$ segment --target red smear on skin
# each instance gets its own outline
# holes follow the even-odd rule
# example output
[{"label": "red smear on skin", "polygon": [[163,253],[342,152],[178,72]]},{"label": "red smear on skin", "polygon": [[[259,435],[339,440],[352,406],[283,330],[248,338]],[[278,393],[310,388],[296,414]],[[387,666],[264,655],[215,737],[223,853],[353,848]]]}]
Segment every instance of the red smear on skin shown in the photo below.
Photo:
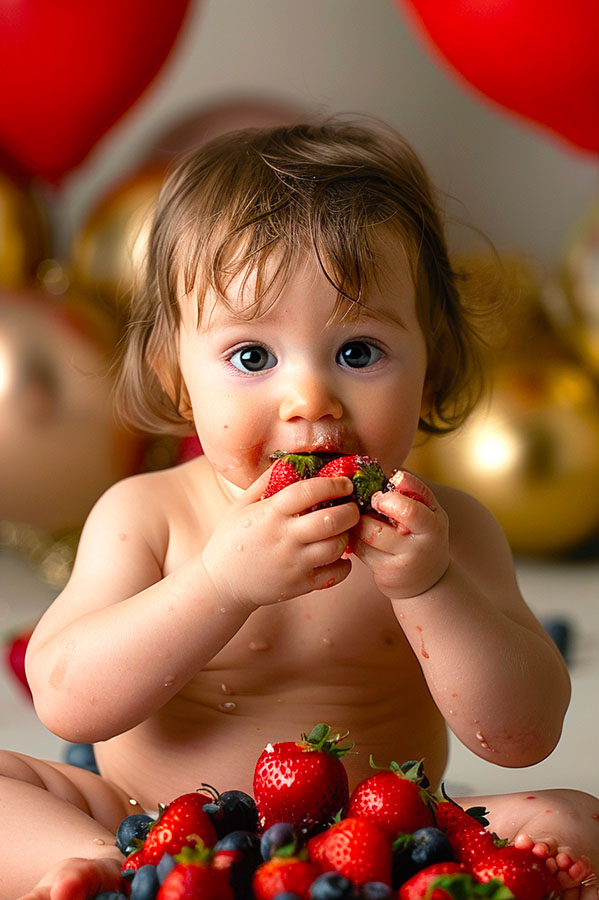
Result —
[{"label": "red smear on skin", "polygon": [[424,497],[418,492],[399,488],[398,492],[407,497],[415,500],[424,504],[424,505],[428,505],[426,502]]},{"label": "red smear on skin", "polygon": [[599,821],[599,814],[592,814],[591,817],[593,820],[598,821]]},{"label": "red smear on skin", "polygon": [[534,796],[529,796],[525,798],[528,800],[534,800],[537,798]]},{"label": "red smear on skin", "polygon": [[[421,635],[421,646],[420,650],[421,654],[424,658],[428,659],[431,657],[430,656],[425,649],[423,637]],[[422,635],[422,627],[418,626],[416,626],[416,630]]]}]

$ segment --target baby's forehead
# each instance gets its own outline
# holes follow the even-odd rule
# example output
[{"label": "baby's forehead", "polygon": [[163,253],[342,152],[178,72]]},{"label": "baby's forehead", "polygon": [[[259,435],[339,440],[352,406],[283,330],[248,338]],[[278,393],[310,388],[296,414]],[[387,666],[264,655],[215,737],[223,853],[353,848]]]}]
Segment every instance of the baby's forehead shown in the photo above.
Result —
[{"label": "baby's forehead", "polygon": [[244,266],[231,265],[228,273],[215,284],[200,271],[190,282],[182,278],[178,295],[182,318],[187,326],[193,323],[201,330],[217,326],[267,318],[274,321],[281,313],[282,300],[291,297],[298,303],[311,303],[316,289],[321,302],[323,297],[335,303],[330,321],[356,322],[366,319],[401,319],[402,309],[413,307],[414,277],[411,259],[396,235],[380,233],[375,243],[374,264],[368,273],[364,272],[358,289],[351,279],[344,283],[344,273],[337,271],[330,260],[322,258],[315,248],[300,248],[294,257],[286,256],[284,248],[274,250],[262,258],[257,256]]}]

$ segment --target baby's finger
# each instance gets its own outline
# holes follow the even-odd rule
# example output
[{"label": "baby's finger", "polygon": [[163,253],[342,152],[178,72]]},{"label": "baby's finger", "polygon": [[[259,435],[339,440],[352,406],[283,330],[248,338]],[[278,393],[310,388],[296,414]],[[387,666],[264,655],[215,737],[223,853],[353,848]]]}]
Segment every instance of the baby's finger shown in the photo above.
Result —
[{"label": "baby's finger", "polygon": [[356,503],[350,501],[334,506],[309,512],[294,521],[295,535],[299,541],[306,544],[325,539],[331,536],[338,535],[354,527],[360,521],[360,513]]},{"label": "baby's finger", "polygon": [[374,510],[390,519],[397,527],[400,532],[404,534],[410,533],[423,534],[431,531],[436,528],[439,511],[434,511],[422,502],[406,495],[389,491],[385,493],[377,492],[371,499],[371,504]]},{"label": "baby's finger", "polygon": [[379,567],[389,561],[389,553],[369,544],[355,536],[355,529],[350,536],[350,542],[351,552],[363,562],[367,565],[374,568]]},{"label": "baby's finger", "polygon": [[393,493],[398,493],[411,498],[427,506],[434,511],[438,505],[435,496],[429,487],[420,479],[412,473],[404,470],[399,470],[391,476],[389,484]]},{"label": "baby's finger", "polygon": [[291,484],[264,502],[276,504],[280,512],[285,515],[298,515],[323,502],[341,497],[346,497],[353,493],[353,485],[350,479],[345,477],[313,477]]},{"label": "baby's finger", "polygon": [[276,463],[274,463],[248,487],[236,502],[244,506],[251,504],[260,500],[269,482],[271,473],[273,468]]},{"label": "baby's finger", "polygon": [[339,559],[331,564],[315,568],[312,576],[313,582],[312,590],[321,590],[329,588],[343,581],[350,573],[352,566],[351,561],[346,559]]},{"label": "baby's finger", "polygon": [[303,551],[302,559],[306,561],[313,569],[334,563],[336,560],[340,559],[347,549],[348,539],[347,532],[319,542],[309,544]]},{"label": "baby's finger", "polygon": [[396,526],[367,514],[361,517],[359,522],[352,531],[352,548],[354,540],[362,541],[366,545],[371,546],[384,553],[393,554],[400,552],[403,533],[408,533],[400,530],[401,526]]}]

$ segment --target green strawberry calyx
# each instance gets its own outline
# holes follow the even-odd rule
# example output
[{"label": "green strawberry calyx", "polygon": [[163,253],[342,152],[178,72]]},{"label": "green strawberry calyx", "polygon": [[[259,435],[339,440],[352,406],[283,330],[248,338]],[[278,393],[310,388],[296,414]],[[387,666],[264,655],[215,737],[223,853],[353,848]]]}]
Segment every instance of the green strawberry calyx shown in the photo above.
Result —
[{"label": "green strawberry calyx", "polygon": [[410,760],[401,764],[391,760],[388,766],[378,766],[374,761],[372,753],[369,758],[369,763],[371,768],[379,771],[391,771],[398,775],[398,777],[405,778],[426,789],[431,784],[424,772],[423,760]]},{"label": "green strawberry calyx", "polygon": [[295,470],[301,479],[314,477],[327,460],[317,454],[292,453],[288,453],[284,451],[275,451],[270,458],[277,461],[283,461],[291,465]]},{"label": "green strawberry calyx", "polygon": [[177,863],[181,863],[185,865],[198,865],[209,866],[213,860],[214,854],[213,850],[205,845],[204,841],[197,834],[191,834],[186,837],[190,844],[183,846],[180,852],[173,857]]},{"label": "green strawberry calyx", "polygon": [[429,883],[425,896],[425,900],[430,900],[435,889],[444,890],[454,900],[513,900],[514,894],[498,879],[492,879],[484,883],[477,882],[473,876],[467,873],[454,873],[450,874],[440,875]]},{"label": "green strawberry calyx", "polygon": [[301,733],[301,742],[304,746],[305,752],[317,751],[328,754],[337,758],[342,757],[354,747],[354,742],[349,742],[340,746],[340,742],[345,740],[349,736],[349,731],[333,734],[330,726],[325,723],[320,723],[315,725],[309,734]]},{"label": "green strawberry calyx", "polygon": [[357,457],[358,468],[356,472],[352,477],[356,497],[359,505],[364,506],[369,506],[372,495],[378,491],[383,491],[386,487],[388,480],[379,464],[376,460],[362,457]]}]

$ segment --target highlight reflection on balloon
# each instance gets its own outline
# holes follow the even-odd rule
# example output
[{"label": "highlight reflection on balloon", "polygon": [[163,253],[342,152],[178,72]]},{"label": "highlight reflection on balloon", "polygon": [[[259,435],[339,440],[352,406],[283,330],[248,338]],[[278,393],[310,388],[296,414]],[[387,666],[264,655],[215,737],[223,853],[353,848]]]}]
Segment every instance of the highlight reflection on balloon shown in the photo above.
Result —
[{"label": "highlight reflection on balloon", "polygon": [[549,553],[566,551],[592,536],[599,524],[599,404],[593,382],[574,364],[558,361],[535,364],[505,364],[497,369],[493,395],[487,406],[483,403],[458,434],[430,442],[424,452],[426,474],[440,481],[466,490],[488,506],[498,519],[515,551],[525,553]]},{"label": "highlight reflection on balloon", "polygon": [[73,313],[57,307],[51,299],[40,293],[23,292],[0,293],[0,520],[26,523],[49,532],[69,531],[81,525],[94,502],[107,487],[135,470],[139,453],[139,440],[117,424],[112,407],[113,382],[107,375],[107,344],[72,296]]}]

